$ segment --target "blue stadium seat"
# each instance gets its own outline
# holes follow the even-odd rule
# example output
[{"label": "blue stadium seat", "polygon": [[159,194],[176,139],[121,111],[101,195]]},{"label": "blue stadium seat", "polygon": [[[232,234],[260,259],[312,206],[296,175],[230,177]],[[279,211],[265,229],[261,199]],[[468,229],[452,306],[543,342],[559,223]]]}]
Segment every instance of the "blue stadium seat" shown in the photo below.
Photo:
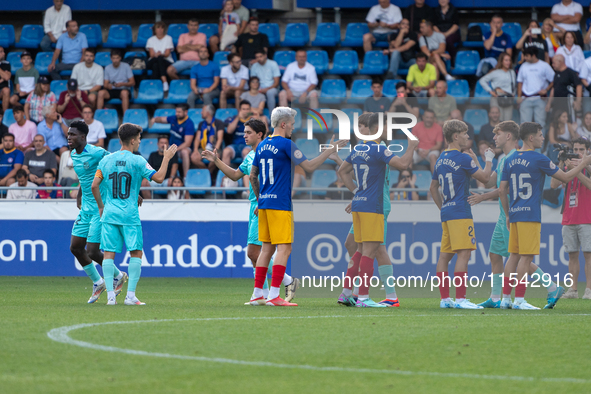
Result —
[{"label": "blue stadium seat", "polygon": [[474,104],[479,104],[486,105],[490,103],[490,99],[491,95],[483,88],[479,82],[477,82],[476,85],[475,89],[474,98],[471,99],[471,103]]},{"label": "blue stadium seat", "polygon": [[475,75],[476,73],[477,67],[480,61],[480,57],[479,53],[475,49],[470,51],[462,51],[457,53],[455,61],[455,67],[452,71],[452,75]]},{"label": "blue stadium seat", "polygon": [[188,28],[187,24],[170,24],[168,27],[167,34],[170,35],[173,40],[173,44],[176,46],[178,42],[178,40],[181,34],[188,33]]},{"label": "blue stadium seat", "polygon": [[97,52],[95,56],[95,63],[99,64],[100,66],[105,67],[112,63],[110,56],[110,52]]},{"label": "blue stadium seat", "polygon": [[390,169],[390,188],[394,187],[398,182],[399,174],[400,172],[397,170]]},{"label": "blue stadium seat", "polygon": [[[171,124],[155,123],[147,130],[151,133],[170,133]],[[164,117],[175,116],[175,108],[160,108],[155,110],[154,114],[154,118],[157,117]]]},{"label": "blue stadium seat", "polygon": [[132,33],[131,26],[126,24],[116,24],[110,26],[107,40],[104,44],[104,48],[126,48],[132,44]]},{"label": "blue stadium seat", "polygon": [[9,25],[5,24],[6,25],[0,25],[0,46],[6,49],[8,49],[8,47],[13,46],[15,42],[15,33],[13,25]]},{"label": "blue stadium seat", "polygon": [[90,48],[94,48],[98,46],[103,44],[102,30],[100,24],[85,24],[80,26],[79,31],[86,35],[88,44]]},{"label": "blue stadium seat", "polygon": [[312,46],[329,47],[333,47],[337,46],[340,41],[340,26],[336,23],[320,23],[317,27],[315,40],[311,44]]},{"label": "blue stadium seat", "polygon": [[303,122],[302,121],[302,114],[300,109],[298,108],[291,108],[294,109],[296,112],[295,118],[294,129],[295,131],[299,131],[302,127]]},{"label": "blue stadium seat", "polygon": [[340,79],[329,79],[323,81],[322,85],[319,99],[320,103],[335,104],[344,103],[346,99],[346,88],[345,81]]},{"label": "blue stadium seat", "polygon": [[[218,171],[218,173],[216,177],[216,182],[215,186],[222,189],[221,190],[214,193],[218,194],[220,194],[224,193],[227,195],[233,195],[237,194],[237,190],[228,190],[226,191],[222,186],[222,180],[225,176],[223,172],[222,171]],[[244,186],[242,178],[238,180],[238,187],[242,187]]]},{"label": "blue stadium seat", "polygon": [[189,118],[193,121],[194,125],[197,127],[199,123],[203,120],[201,114],[201,108],[191,108],[193,109],[189,109],[188,114]]},{"label": "blue stadium seat", "polygon": [[146,109],[141,109],[136,108],[132,109],[128,109],[124,114],[123,123],[133,123],[143,128],[141,129],[148,129],[149,123],[148,114]]},{"label": "blue stadium seat", "polygon": [[189,95],[191,91],[190,84],[190,80],[183,79],[181,80],[175,80],[171,81],[167,98],[164,98],[163,103],[168,104],[177,104],[186,103]]},{"label": "blue stadium seat", "polygon": [[360,80],[354,80],[351,89],[351,95],[347,102],[354,104],[360,104],[364,103],[367,98],[373,95],[373,91],[371,90],[372,80],[370,79],[362,79],[364,80],[358,79]]},{"label": "blue stadium seat", "polygon": [[[352,127],[353,125],[355,113],[359,116],[363,113],[363,109],[359,108],[344,108],[340,110],[345,113],[348,117],[350,121],[350,126]],[[351,131],[353,135],[353,128],[351,128]]]},{"label": "blue stadium seat", "polygon": [[[483,48],[483,41],[464,41],[462,44],[464,47],[473,48]],[[468,29],[473,26],[476,25],[480,26],[483,35],[490,31],[490,24],[486,23],[480,23],[469,23],[468,25]]]},{"label": "blue stadium seat", "polygon": [[121,150],[121,144],[119,139],[117,138],[112,138],[109,142],[107,150],[112,153],[116,152],[120,150]]},{"label": "blue stadium seat", "polygon": [[[328,186],[337,180],[337,175],[335,170],[315,170],[312,176],[311,185],[312,188],[328,188]],[[312,194],[315,195],[325,196],[327,191],[313,191]]]},{"label": "blue stadium seat", "polygon": [[9,52],[6,57],[6,61],[10,63],[12,72],[13,75],[19,68],[22,68],[22,64],[20,60],[20,56],[22,52],[18,51],[19,52]]},{"label": "blue stadium seat", "polygon": [[383,95],[387,97],[392,98],[397,96],[396,88],[396,84],[400,82],[402,82],[406,83],[406,81],[404,80],[393,80],[389,79],[391,80],[386,80],[384,81],[383,90]]},{"label": "blue stadium seat", "polygon": [[474,131],[475,135],[479,135],[481,127],[489,122],[487,111],[484,109],[467,109],[464,114],[464,120],[469,123],[474,127]]},{"label": "blue stadium seat", "polygon": [[163,88],[161,80],[141,80],[137,98],[133,101],[137,104],[158,104],[163,98]]},{"label": "blue stadium seat", "polygon": [[356,51],[352,50],[340,50],[335,52],[333,60],[333,67],[329,70],[329,74],[338,75],[352,75],[358,70],[359,66],[359,61],[358,56]]},{"label": "blue stadium seat", "polygon": [[[145,51],[129,51],[124,54],[124,58],[134,57],[138,57],[142,58],[147,62],[148,59]],[[145,69],[133,69],[132,72],[134,76],[139,76],[143,75],[146,71]]]},{"label": "blue stadium seat", "polygon": [[[117,131],[119,126],[119,123],[117,110],[113,109],[100,109],[95,111],[94,118],[102,122],[107,133],[111,133]],[[54,82],[60,82],[59,80]]]},{"label": "blue stadium seat", "polygon": [[503,23],[502,30],[510,36],[514,47],[521,37],[523,33],[522,34],[522,29],[520,24],[516,22],[511,22],[507,23]]},{"label": "blue stadium seat", "polygon": [[137,40],[131,45],[135,48],[145,48],[148,39],[153,35],[153,31],[152,30],[153,24],[151,23],[147,23],[149,24],[142,24],[139,26]]},{"label": "blue stadium seat", "polygon": [[288,46],[299,47],[306,46],[310,40],[309,33],[309,29],[307,23],[290,23],[286,25],[285,35],[285,39],[281,43],[282,46]]},{"label": "blue stadium seat", "polygon": [[307,61],[314,66],[318,75],[322,75],[327,71],[328,67],[329,60],[327,52],[323,50],[313,50],[311,51],[307,51]]},{"label": "blue stadium seat", "polygon": [[366,23],[349,23],[347,26],[344,39],[341,43],[341,47],[359,47],[363,46],[363,35],[369,32],[369,28]]},{"label": "blue stadium seat", "polygon": [[447,94],[451,96],[456,98],[456,102],[459,104],[463,104],[470,96],[470,92],[469,85],[467,80],[455,80],[453,81],[449,81],[448,84]]},{"label": "blue stadium seat", "polygon": [[214,54],[213,61],[214,62],[218,64],[220,68],[224,66],[229,64],[227,57],[230,53],[229,51],[219,51]]},{"label": "blue stadium seat", "polygon": [[49,75],[48,68],[48,67],[52,60],[53,54],[53,52],[38,52],[35,58],[35,67],[39,72],[40,75]]},{"label": "blue stadium seat", "polygon": [[[396,139],[392,140],[391,144],[401,145],[403,147],[402,151],[398,152],[395,152],[396,154],[400,156],[404,154],[406,151],[408,147],[408,139]],[[400,147],[391,147],[392,151],[396,151],[400,149]]]},{"label": "blue stadium seat", "polygon": [[139,153],[147,160],[152,152],[154,152],[158,150],[157,142],[157,138],[144,138],[146,139],[141,139],[139,149]]},{"label": "blue stadium seat", "polygon": [[216,110],[215,115],[214,117],[223,121],[225,121],[229,118],[238,115],[238,112],[236,108],[231,108],[221,109],[221,108]]},{"label": "blue stadium seat", "polygon": [[277,62],[281,72],[282,73],[284,72],[287,65],[295,61],[295,52],[293,51],[277,51],[274,55],[273,60]]},{"label": "blue stadium seat", "polygon": [[206,35],[207,39],[207,43],[209,43],[209,38],[213,35],[217,33],[218,33],[218,24],[214,23],[206,23],[204,24],[200,24],[198,31]]},{"label": "blue stadium seat", "polygon": [[381,75],[387,70],[388,66],[388,60],[381,50],[372,51],[366,52],[364,57],[363,64],[363,68],[359,72],[360,74],[375,75]]},{"label": "blue stadium seat", "polygon": [[296,145],[308,159],[313,159],[319,155],[319,141],[315,138],[310,140],[302,138],[300,138],[295,141]]},{"label": "blue stadium seat", "polygon": [[3,116],[2,123],[3,124],[8,127],[12,124],[16,122],[15,121],[12,109],[7,109]]},{"label": "blue stadium seat", "polygon": [[63,91],[67,90],[67,80],[55,80],[50,83],[50,89],[55,95],[58,99],[60,95]]},{"label": "blue stadium seat", "polygon": [[[307,117],[306,122],[303,126],[303,131],[307,132],[308,129],[307,126],[308,121],[311,120],[312,122],[312,129],[314,134],[321,133],[327,133],[333,129],[333,120],[334,116],[331,114],[322,114],[322,118],[323,117],[326,124],[320,119],[317,115],[310,111],[309,110],[306,114]],[[316,112],[320,112],[319,108]]]},{"label": "blue stadium seat", "polygon": [[[211,187],[211,176],[209,170],[205,169],[190,169],[187,173],[186,177],[185,186],[188,187]],[[190,194],[195,195],[205,195],[207,191],[190,191]]]},{"label": "blue stadium seat", "polygon": [[20,48],[37,49],[44,35],[44,30],[43,26],[39,25],[24,25],[21,32],[21,36],[19,41],[15,45],[16,48]]},{"label": "blue stadium seat", "polygon": [[583,53],[586,60],[587,58],[591,57],[591,50],[587,50],[583,51]]},{"label": "blue stadium seat", "polygon": [[[269,42],[270,46],[273,47],[277,45],[280,41],[280,34],[279,27],[277,23],[260,23],[259,26],[259,32],[267,35]],[[216,27],[217,29],[217,24]]]},{"label": "blue stadium seat", "polygon": [[[415,185],[420,189],[429,189],[431,184],[432,176],[431,172],[428,170],[418,170],[413,172],[416,176],[416,181]],[[428,192],[424,191],[425,192],[419,192],[419,196],[427,196]]]}]

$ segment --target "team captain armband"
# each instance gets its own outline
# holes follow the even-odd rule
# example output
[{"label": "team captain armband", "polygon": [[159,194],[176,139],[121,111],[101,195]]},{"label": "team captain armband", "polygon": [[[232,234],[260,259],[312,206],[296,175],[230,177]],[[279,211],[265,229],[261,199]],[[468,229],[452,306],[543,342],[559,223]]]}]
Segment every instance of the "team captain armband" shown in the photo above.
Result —
[{"label": "team captain armband", "polygon": [[98,178],[103,179],[103,175],[101,170],[99,169],[98,168],[95,174],[95,178]]}]

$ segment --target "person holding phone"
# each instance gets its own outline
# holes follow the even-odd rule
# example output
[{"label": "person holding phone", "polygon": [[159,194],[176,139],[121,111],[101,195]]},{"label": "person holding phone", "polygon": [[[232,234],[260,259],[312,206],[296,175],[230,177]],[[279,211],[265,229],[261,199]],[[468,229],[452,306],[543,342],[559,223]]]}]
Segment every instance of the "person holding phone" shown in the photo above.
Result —
[{"label": "person holding phone", "polygon": [[[537,21],[531,20],[528,26],[528,28],[520,39],[515,46],[517,50],[523,50],[532,47],[538,50],[538,59],[543,60],[549,62],[550,59],[548,49],[548,44],[546,40],[541,36],[542,31]],[[520,64],[524,61],[523,57]]]},{"label": "person holding phone", "polygon": [[67,126],[75,120],[82,120],[83,116],[82,111],[82,107],[87,104],[90,104],[89,99],[87,94],[78,89],[78,81],[75,79],[69,79],[67,83],[67,89],[60,94],[57,106],[57,112],[61,114]]},{"label": "person holding phone", "polygon": [[[55,106],[51,105],[48,105],[44,107],[43,106],[42,115],[44,119],[37,127],[37,133],[44,137],[45,143],[44,145],[50,149],[57,157],[57,164],[59,165],[60,158],[62,153],[69,149],[66,137],[68,131],[68,127],[63,120],[61,115],[56,110]],[[32,141],[35,145],[35,140]]]}]

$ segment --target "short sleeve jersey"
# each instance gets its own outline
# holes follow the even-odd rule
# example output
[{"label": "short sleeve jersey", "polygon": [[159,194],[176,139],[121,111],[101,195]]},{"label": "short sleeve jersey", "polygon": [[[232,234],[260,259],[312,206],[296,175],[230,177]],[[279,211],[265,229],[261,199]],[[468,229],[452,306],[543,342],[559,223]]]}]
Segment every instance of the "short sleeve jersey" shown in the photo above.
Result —
[{"label": "short sleeve jersey", "polygon": [[[75,149],[71,151],[71,158],[73,162],[74,170],[79,178],[80,186],[82,190],[82,204],[81,211],[86,213],[95,214],[99,213],[97,204],[91,190],[96,171],[100,162],[104,157],[109,155],[109,152],[102,148],[88,144],[87,144],[82,152],[79,155]],[[101,187],[101,195],[104,201],[106,189],[102,184]]]},{"label": "short sleeve jersey", "polygon": [[178,118],[175,115],[167,117],[167,122],[171,125],[170,136],[170,144],[175,144],[178,146],[184,142],[185,136],[195,136],[195,126],[192,120],[188,118],[184,121],[179,123]]},{"label": "short sleeve jersey", "polygon": [[[496,183],[498,189],[500,186],[502,175],[506,159],[511,156],[515,151],[516,153],[516,149],[512,149],[509,153],[498,160],[497,166],[495,172],[496,170],[497,176],[497,181]],[[500,198],[499,200],[500,214],[500,218],[505,218],[505,214]]]},{"label": "short sleeve jersey", "polygon": [[[244,134],[245,136],[245,124],[250,118],[246,119],[239,119],[235,130],[232,134],[232,145],[246,145]],[[227,128],[229,124],[235,120],[235,117],[229,117],[225,123]]]},{"label": "short sleeve jersey", "polygon": [[143,179],[151,180],[152,177],[156,172],[147,162],[143,156],[134,154],[126,150],[121,150],[110,155],[100,162],[95,176],[103,179],[102,183],[106,183],[106,199],[103,201],[105,206],[101,220],[102,222],[119,225],[141,225],[138,208],[138,198],[141,184]]},{"label": "short sleeve jersey", "polygon": [[[242,162],[239,167],[239,169],[242,173],[246,175],[250,175],[250,173],[255,155],[255,151],[251,150],[247,155]],[[249,201],[252,203],[256,204],[257,200],[251,185],[249,185]]]},{"label": "short sleeve jersey", "polygon": [[0,151],[0,177],[4,177],[13,170],[15,164],[23,164],[24,160],[24,154],[19,150],[15,148],[8,152],[4,150]]},{"label": "short sleeve jersey", "polygon": [[293,174],[294,167],[307,160],[305,156],[297,147],[294,142],[286,138],[279,136],[270,136],[258,145],[256,151],[252,164],[253,167],[258,167],[259,173],[259,194],[258,203],[260,209],[269,209],[287,211],[292,211],[292,201],[291,197]]},{"label": "short sleeve jersey", "polygon": [[442,189],[443,199],[441,210],[441,221],[444,222],[451,220],[466,219],[472,219],[472,215],[470,206],[468,202],[469,190],[471,177],[478,169],[477,165],[469,155],[455,150],[446,150],[441,154],[436,163],[432,179],[438,181]]},{"label": "short sleeve jersey", "polygon": [[511,155],[506,159],[502,175],[502,181],[507,181],[509,184],[510,196],[509,219],[511,223],[518,222],[541,222],[541,208],[544,184],[546,175],[552,176],[558,171],[558,167],[546,156],[542,154],[531,150],[525,151],[517,151]]},{"label": "short sleeve jersey", "polygon": [[353,166],[353,170],[358,183],[358,189],[352,201],[352,211],[383,214],[385,209],[384,199],[386,195],[385,188],[386,168],[394,154],[383,145],[379,145],[374,141],[365,141],[356,146],[356,148],[345,160]]}]

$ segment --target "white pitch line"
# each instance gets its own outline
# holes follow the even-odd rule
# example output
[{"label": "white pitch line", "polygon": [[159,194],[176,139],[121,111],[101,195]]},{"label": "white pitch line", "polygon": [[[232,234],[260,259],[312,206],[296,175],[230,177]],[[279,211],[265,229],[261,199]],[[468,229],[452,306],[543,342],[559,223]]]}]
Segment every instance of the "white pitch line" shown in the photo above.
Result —
[{"label": "white pitch line", "polygon": [[[168,322],[195,321],[255,320],[294,319],[370,317],[389,317],[393,315],[356,315],[348,316],[344,315],[338,316],[333,316],[269,317],[250,317],[246,318],[240,317],[214,318],[174,319],[105,322],[101,323],[90,323],[59,327],[49,331],[47,335],[50,339],[62,343],[81,347],[110,352],[116,352],[133,355],[174,359],[213,362],[249,366],[308,370],[326,372],[341,372],[387,374],[452,378],[460,378],[494,380],[502,380],[532,382],[547,382],[591,384],[591,379],[567,378],[560,378],[516,376],[451,373],[416,371],[386,370],[359,368],[335,367],[323,367],[308,365],[298,365],[282,364],[260,361],[249,361],[229,359],[179,355],[120,348],[95,344],[73,339],[68,335],[72,331],[84,328],[106,325],[133,324]],[[587,316],[590,314],[574,314],[565,316]],[[451,316],[472,316],[470,315],[447,315]],[[509,314],[490,316],[508,316]],[[418,316],[434,316],[432,315],[414,315]]]}]

